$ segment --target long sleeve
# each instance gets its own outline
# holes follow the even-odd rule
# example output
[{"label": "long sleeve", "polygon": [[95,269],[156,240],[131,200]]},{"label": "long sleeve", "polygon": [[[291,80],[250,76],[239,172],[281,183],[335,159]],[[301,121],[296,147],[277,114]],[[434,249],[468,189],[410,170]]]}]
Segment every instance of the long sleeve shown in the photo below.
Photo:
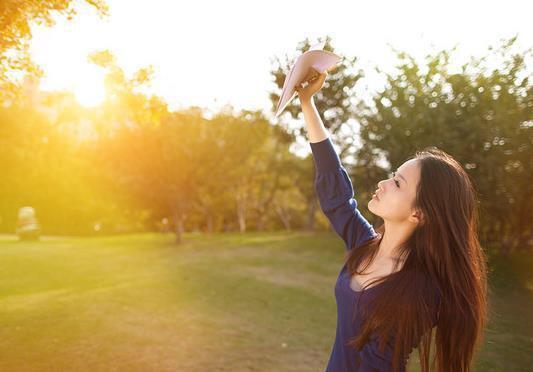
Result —
[{"label": "long sleeve", "polygon": [[347,250],[357,247],[377,235],[373,227],[362,215],[357,207],[357,202],[354,198],[354,191],[349,177],[345,169],[342,165],[339,157],[334,148],[330,138],[329,137],[320,142],[310,143],[316,169],[315,188],[322,211],[327,217],[336,233],[344,240],[346,249]]}]

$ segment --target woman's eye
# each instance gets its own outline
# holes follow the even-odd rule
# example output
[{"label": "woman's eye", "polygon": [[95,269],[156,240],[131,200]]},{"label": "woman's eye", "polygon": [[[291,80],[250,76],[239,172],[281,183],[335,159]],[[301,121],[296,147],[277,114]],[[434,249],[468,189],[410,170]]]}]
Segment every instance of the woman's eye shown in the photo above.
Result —
[{"label": "woman's eye", "polygon": [[[397,187],[400,187],[399,183],[400,182],[394,179],[394,181]],[[392,172],[392,177],[395,177],[395,172]]]}]

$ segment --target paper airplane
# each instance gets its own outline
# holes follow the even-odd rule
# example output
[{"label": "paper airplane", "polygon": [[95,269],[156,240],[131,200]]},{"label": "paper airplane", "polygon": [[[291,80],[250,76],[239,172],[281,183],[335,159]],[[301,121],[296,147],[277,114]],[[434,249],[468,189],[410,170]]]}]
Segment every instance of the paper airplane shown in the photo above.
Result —
[{"label": "paper airplane", "polygon": [[276,108],[276,117],[278,117],[288,104],[289,104],[296,94],[295,87],[299,84],[301,84],[309,72],[310,69],[313,68],[321,73],[331,70],[340,62],[341,57],[331,52],[322,50],[326,42],[322,42],[315,45],[298,57],[296,61],[290,70],[284,82],[282,92]]}]

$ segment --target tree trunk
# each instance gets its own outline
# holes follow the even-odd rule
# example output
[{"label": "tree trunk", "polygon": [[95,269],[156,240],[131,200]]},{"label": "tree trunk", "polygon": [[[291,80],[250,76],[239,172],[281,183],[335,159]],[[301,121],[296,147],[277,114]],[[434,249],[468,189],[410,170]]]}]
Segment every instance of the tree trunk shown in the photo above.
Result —
[{"label": "tree trunk", "polygon": [[287,231],[291,231],[291,227],[290,222],[291,219],[290,212],[285,210],[281,206],[276,203],[275,204],[275,210],[283,224],[286,230]]},{"label": "tree trunk", "polygon": [[206,217],[207,233],[209,236],[212,235],[213,231],[213,217],[212,213],[208,212]]},{"label": "tree trunk", "polygon": [[176,237],[175,241],[178,245],[182,243],[183,239],[184,225],[185,216],[181,213],[176,213],[175,216],[175,231]]},{"label": "tree trunk", "polygon": [[238,194],[237,195],[236,199],[237,209],[237,216],[238,220],[239,230],[242,234],[246,232],[246,202],[245,198]]},{"label": "tree trunk", "polygon": [[267,217],[264,209],[259,209],[257,216],[257,218],[256,229],[259,231],[263,231],[265,230],[266,222],[266,217]]},{"label": "tree trunk", "polygon": [[309,200],[308,204],[308,208],[307,221],[305,226],[305,230],[310,231],[314,231],[315,225],[315,216],[317,208],[317,200],[315,196],[314,196]]}]

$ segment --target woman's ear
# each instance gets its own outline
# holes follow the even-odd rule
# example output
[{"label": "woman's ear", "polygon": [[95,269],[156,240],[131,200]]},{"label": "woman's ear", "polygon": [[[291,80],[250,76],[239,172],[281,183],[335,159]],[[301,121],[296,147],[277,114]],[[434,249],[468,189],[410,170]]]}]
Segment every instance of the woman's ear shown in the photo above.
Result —
[{"label": "woman's ear", "polygon": [[419,210],[415,210],[408,219],[417,225],[423,225],[425,222],[424,214]]}]

